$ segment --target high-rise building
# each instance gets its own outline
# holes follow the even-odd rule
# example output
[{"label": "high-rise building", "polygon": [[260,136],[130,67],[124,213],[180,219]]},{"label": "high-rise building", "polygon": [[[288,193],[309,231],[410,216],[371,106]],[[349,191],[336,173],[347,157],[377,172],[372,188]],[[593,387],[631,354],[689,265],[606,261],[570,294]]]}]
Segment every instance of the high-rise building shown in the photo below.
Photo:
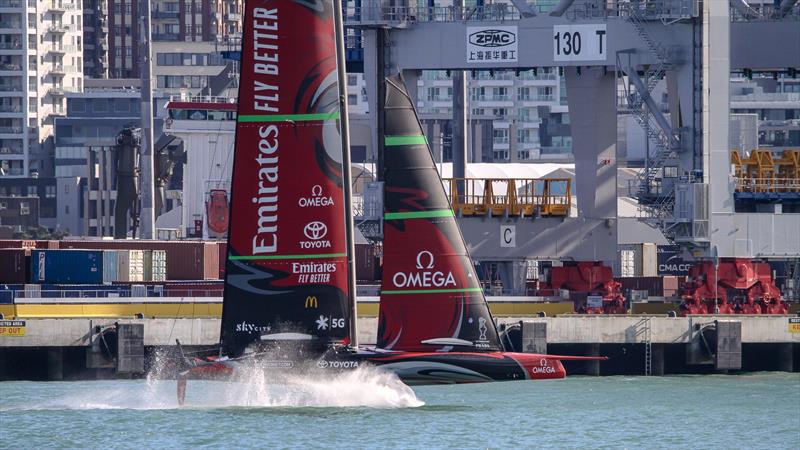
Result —
[{"label": "high-rise building", "polygon": [[108,56],[109,52],[108,33],[108,4],[107,0],[78,0],[83,2],[84,42],[84,73],[87,77],[96,78],[107,78],[109,74],[109,63]]},{"label": "high-rise building", "polygon": [[[153,42],[210,42],[224,44],[240,40],[242,0],[151,0],[151,34]],[[138,12],[142,4],[140,0],[86,0],[88,1],[107,2],[108,12],[108,58],[109,76],[115,78],[139,77],[141,31],[140,16]]]},{"label": "high-rise building", "polygon": [[79,0],[0,0],[0,110],[0,179],[34,177],[53,177],[52,138],[54,117],[65,114],[65,93],[83,90],[83,55],[82,6]]},{"label": "high-rise building", "polygon": [[[534,70],[510,71],[480,71],[468,72],[468,121],[492,120],[492,150],[475,148],[483,155],[472,157],[470,161],[499,162],[516,162],[571,159],[572,155],[571,140],[563,79],[558,74],[558,68],[547,68]],[[424,71],[418,81],[418,108],[422,118],[438,115],[452,116],[452,81],[447,71]]]}]

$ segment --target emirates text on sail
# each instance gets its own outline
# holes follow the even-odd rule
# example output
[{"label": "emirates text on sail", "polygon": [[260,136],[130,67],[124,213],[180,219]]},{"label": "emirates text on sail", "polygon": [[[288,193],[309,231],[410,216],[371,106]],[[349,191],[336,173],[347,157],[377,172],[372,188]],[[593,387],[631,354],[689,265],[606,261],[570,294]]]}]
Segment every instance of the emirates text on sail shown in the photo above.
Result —
[{"label": "emirates text on sail", "polygon": [[[279,130],[277,125],[259,126],[258,152],[255,159],[258,165],[258,194],[252,198],[253,203],[258,205],[257,232],[252,241],[252,254],[276,253],[278,249],[278,151],[279,143],[278,138]],[[263,81],[263,75],[277,77],[279,73],[278,62],[279,58],[278,37],[278,9],[253,8],[253,55],[254,87],[253,92],[254,110],[275,113],[279,112],[278,105],[279,95],[277,83],[273,84]]]},{"label": "emirates text on sail", "polygon": [[258,175],[259,183],[258,196],[252,197],[252,202],[258,205],[258,225],[257,232],[252,241],[252,254],[275,253],[279,244],[277,234],[278,228],[278,149],[279,145],[278,136],[279,130],[276,125],[269,125],[259,127],[258,155],[255,159],[258,164]]}]

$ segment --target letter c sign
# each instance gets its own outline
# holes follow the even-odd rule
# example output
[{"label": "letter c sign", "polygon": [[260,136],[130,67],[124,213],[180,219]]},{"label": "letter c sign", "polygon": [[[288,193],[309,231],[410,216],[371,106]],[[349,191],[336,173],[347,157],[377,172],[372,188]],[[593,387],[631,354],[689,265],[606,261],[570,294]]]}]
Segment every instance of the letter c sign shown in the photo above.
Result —
[{"label": "letter c sign", "polygon": [[515,225],[500,225],[500,246],[502,247],[511,248],[516,247],[515,230]]}]

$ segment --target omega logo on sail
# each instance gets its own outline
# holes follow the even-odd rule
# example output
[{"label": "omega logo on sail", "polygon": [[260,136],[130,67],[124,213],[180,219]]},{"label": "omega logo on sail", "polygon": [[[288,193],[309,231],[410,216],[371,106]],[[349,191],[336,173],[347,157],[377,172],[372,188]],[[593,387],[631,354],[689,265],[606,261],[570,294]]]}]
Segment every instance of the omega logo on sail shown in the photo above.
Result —
[{"label": "omega logo on sail", "polygon": [[411,287],[418,288],[429,288],[434,287],[438,288],[450,286],[455,287],[456,283],[453,274],[449,271],[446,273],[434,269],[434,256],[430,251],[424,250],[419,252],[416,258],[416,267],[417,271],[407,273],[403,272],[399,272],[395,273],[392,279],[393,283],[396,287],[403,288]]}]

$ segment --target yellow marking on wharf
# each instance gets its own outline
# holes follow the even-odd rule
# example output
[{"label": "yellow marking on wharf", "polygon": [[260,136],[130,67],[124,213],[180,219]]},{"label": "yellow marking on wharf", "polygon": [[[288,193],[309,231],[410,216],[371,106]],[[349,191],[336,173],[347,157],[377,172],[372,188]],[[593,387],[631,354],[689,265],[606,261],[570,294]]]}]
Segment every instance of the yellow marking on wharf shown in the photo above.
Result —
[{"label": "yellow marking on wharf", "polygon": [[[146,318],[220,318],[222,313],[222,302],[217,302],[142,302],[138,303],[51,303],[43,304],[29,303],[13,305],[0,305],[0,312],[8,319],[23,318],[128,318],[141,314]],[[549,316],[572,313],[574,305],[570,302],[550,303],[517,301],[513,302],[488,302],[493,316],[516,316],[527,317],[534,316],[542,312]],[[358,317],[377,317],[379,312],[379,301],[368,301],[358,303]],[[313,308],[315,303],[311,300],[304,303]]]}]

